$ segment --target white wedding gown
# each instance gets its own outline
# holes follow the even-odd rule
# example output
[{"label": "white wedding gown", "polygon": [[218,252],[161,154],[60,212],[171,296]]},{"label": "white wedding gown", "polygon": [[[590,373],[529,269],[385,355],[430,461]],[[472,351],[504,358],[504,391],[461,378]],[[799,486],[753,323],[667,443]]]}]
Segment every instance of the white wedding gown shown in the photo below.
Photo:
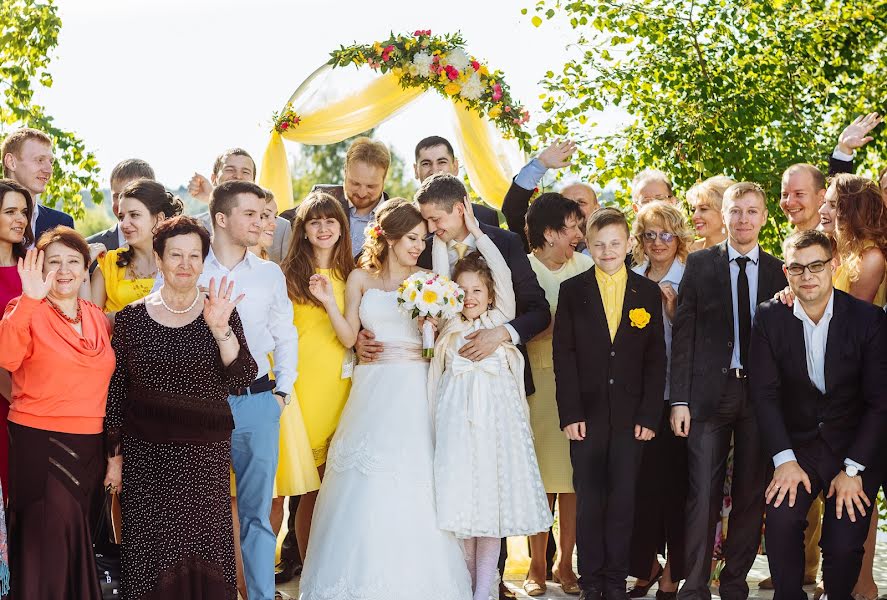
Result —
[{"label": "white wedding gown", "polygon": [[416,322],[397,308],[396,293],[370,289],[363,296],[360,307],[360,322],[385,344],[381,359],[355,367],[350,395],[329,450],[325,473],[315,509],[306,560],[300,584],[300,600],[470,600],[472,596],[470,579],[458,540],[438,527],[434,501],[433,434],[427,388],[428,363],[421,358],[421,340]]}]

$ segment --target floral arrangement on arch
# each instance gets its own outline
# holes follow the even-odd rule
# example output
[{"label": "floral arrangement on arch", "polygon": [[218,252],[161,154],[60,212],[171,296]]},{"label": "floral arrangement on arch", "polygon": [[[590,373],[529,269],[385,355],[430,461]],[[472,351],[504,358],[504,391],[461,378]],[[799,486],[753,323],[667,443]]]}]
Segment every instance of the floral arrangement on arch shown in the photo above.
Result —
[{"label": "floral arrangement on arch", "polygon": [[434,37],[430,30],[419,30],[410,35],[391,33],[388,39],[370,44],[354,44],[332,52],[329,63],[336,68],[354,64],[359,67],[366,65],[383,73],[390,72],[397,76],[402,88],[419,87],[426,89],[433,88],[447,98],[464,102],[473,110],[493,121],[506,138],[515,138],[524,150],[530,151],[530,135],[522,128],[529,120],[529,112],[513,99],[501,71],[492,69],[464,50],[464,41],[460,33]]}]

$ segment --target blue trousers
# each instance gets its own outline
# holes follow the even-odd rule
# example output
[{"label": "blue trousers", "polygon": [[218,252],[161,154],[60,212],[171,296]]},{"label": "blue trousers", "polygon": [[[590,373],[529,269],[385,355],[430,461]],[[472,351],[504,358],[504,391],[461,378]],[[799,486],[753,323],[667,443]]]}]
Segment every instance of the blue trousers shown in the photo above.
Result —
[{"label": "blue trousers", "polygon": [[247,591],[250,600],[273,600],[275,592],[274,571],[276,539],[270,524],[270,513],[279,452],[279,423],[281,411],[278,401],[271,391],[228,397],[235,424],[231,442],[232,464],[236,478],[237,510],[240,523],[240,540]]}]

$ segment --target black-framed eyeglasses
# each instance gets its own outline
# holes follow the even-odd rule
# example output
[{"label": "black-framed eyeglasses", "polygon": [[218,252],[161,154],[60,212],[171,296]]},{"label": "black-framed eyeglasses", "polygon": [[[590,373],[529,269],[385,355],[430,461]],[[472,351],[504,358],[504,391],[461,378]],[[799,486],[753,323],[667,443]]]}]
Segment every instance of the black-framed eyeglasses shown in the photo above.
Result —
[{"label": "black-framed eyeglasses", "polygon": [[805,270],[807,270],[813,274],[822,272],[828,265],[831,260],[831,256],[828,260],[817,260],[805,265],[802,265],[794,263],[786,266],[786,271],[793,276],[802,276]]},{"label": "black-framed eyeglasses", "polygon": [[646,231],[642,233],[643,240],[651,242],[655,242],[657,238],[666,244],[671,242],[678,237],[676,234],[669,232],[664,232]]}]

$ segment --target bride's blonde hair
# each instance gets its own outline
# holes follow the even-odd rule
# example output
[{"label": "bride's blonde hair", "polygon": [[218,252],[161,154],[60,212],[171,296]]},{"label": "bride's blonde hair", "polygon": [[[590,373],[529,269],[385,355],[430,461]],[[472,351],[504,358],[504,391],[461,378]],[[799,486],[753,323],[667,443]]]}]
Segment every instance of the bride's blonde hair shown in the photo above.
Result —
[{"label": "bride's blonde hair", "polygon": [[365,240],[358,263],[360,267],[376,274],[381,271],[390,250],[389,245],[395,243],[423,221],[423,217],[415,205],[403,198],[392,198],[380,205],[375,214],[375,220],[369,224],[365,232]]}]

